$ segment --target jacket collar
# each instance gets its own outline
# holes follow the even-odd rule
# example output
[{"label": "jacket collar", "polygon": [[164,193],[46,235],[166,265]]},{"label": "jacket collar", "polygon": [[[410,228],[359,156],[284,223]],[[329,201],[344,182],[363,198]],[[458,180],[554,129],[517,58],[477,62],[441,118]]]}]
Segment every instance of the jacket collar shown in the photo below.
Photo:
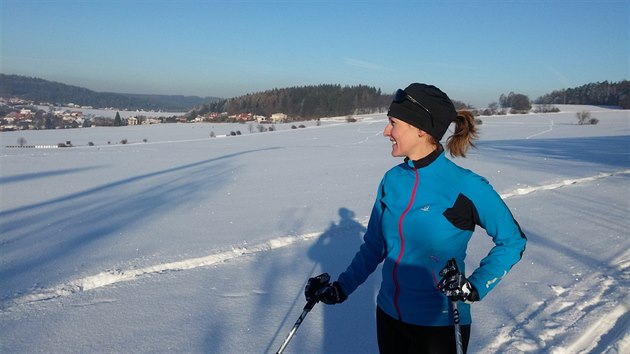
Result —
[{"label": "jacket collar", "polygon": [[418,169],[429,166],[432,163],[445,151],[442,145],[438,143],[437,148],[432,152],[428,155],[420,159],[416,160],[410,160],[409,158],[405,158],[405,163],[414,168]]}]

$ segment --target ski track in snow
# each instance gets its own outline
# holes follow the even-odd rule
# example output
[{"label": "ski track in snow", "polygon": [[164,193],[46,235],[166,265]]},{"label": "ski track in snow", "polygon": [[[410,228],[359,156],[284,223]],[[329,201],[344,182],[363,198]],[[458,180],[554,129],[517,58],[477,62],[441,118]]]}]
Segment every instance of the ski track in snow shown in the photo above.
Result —
[{"label": "ski track in snow", "polygon": [[[515,317],[515,326],[500,329],[494,341],[480,352],[487,353],[518,353],[544,350],[552,354],[573,353],[630,353],[630,314],[629,309],[630,297],[625,290],[630,282],[630,249],[605,269],[577,282],[571,288],[551,287],[556,297],[532,304],[523,312]],[[320,236],[319,232],[300,235],[280,237],[250,247],[244,246],[233,246],[231,250],[200,257],[134,269],[120,270],[109,270],[16,298],[4,305],[2,311],[9,311],[11,308],[71,295],[77,293],[92,290],[165,272],[180,271],[215,265],[249,255],[284,247]],[[564,180],[559,182],[517,189],[500,195],[504,199],[526,195],[539,191],[551,190],[593,181],[623,174],[630,174],[630,170],[621,170],[616,172],[602,173],[588,177]],[[598,348],[599,343],[615,343],[613,347]],[[588,328],[583,334],[571,329]],[[242,294],[228,294],[225,296],[239,296]],[[591,326],[579,325],[592,322]],[[366,227],[367,220],[360,222]]]},{"label": "ski track in snow", "polygon": [[556,183],[552,183],[538,186],[534,186],[516,189],[510,192],[500,194],[501,198],[506,199],[516,196],[520,196],[529,194],[537,191],[546,190],[551,190],[556,189],[567,186],[572,185],[590,182],[600,179],[624,174],[630,174],[630,170],[621,170],[617,171],[608,173],[602,173],[593,176],[575,179],[567,179]]},{"label": "ski track in snow", "polygon": [[9,310],[11,307],[68,296],[77,293],[96,289],[122,282],[127,282],[147,276],[172,271],[180,271],[215,265],[220,263],[260,252],[271,250],[288,246],[297,242],[317,237],[321,234],[317,232],[302,235],[281,237],[273,239],[251,247],[242,246],[234,247],[230,250],[201,257],[187,259],[179,261],[159,264],[142,268],[122,270],[108,270],[95,275],[82,278],[48,289],[26,295],[13,300],[4,310]]},{"label": "ski track in snow", "polygon": [[[501,329],[493,342],[479,352],[488,353],[504,353],[545,352],[553,354],[576,353],[630,353],[630,320],[629,305],[630,297],[626,290],[630,281],[630,250],[626,250],[621,256],[611,262],[605,269],[577,282],[569,288],[554,287],[555,298],[534,303],[515,318],[515,326]],[[607,347],[607,343],[615,343],[613,347]],[[580,333],[578,328],[588,328]],[[580,325],[588,322],[590,326]]]},{"label": "ski track in snow", "polygon": [[554,125],[555,123],[553,119],[550,119],[549,126],[549,128],[548,129],[541,132],[536,133],[526,137],[525,139],[530,139],[550,132],[553,131]]}]

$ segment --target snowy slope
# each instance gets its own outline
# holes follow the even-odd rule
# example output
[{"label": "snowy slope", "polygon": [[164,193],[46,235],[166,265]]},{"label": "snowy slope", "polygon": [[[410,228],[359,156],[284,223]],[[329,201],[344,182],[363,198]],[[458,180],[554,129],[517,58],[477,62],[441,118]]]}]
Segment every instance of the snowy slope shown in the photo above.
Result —
[{"label": "snowy slope", "polygon": [[[275,352],[301,312],[305,280],[325,270],[335,277],[345,268],[360,244],[381,174],[400,161],[389,156],[389,142],[381,135],[386,116],[373,114],[350,124],[338,118],[297,130],[281,124],[276,132],[250,133],[246,125],[177,124],[142,127],[96,128],[50,131],[3,132],[0,136],[0,146],[13,145],[22,136],[31,144],[55,144],[69,140],[76,146],[68,149],[0,149],[0,352]],[[488,297],[473,307],[473,330],[470,353],[621,353],[630,351],[629,312],[630,221],[630,117],[627,111],[566,105],[561,113],[483,117],[481,139],[468,158],[456,162],[487,177],[511,208],[530,240],[522,261]],[[346,303],[334,306],[317,305],[306,319],[287,349],[288,353],[376,352],[374,302],[380,279],[378,270]],[[478,230],[469,249],[468,267],[473,269],[491,245],[483,230]],[[588,109],[601,123],[593,126],[577,126],[574,111]],[[210,132],[220,135],[239,129],[244,135],[210,139]]]}]

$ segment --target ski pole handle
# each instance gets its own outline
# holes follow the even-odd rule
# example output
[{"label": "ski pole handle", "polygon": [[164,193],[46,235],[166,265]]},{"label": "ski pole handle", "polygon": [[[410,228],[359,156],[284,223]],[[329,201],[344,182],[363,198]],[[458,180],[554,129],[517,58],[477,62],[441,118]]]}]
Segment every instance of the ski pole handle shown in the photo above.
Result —
[{"label": "ski pole handle", "polygon": [[455,258],[451,258],[451,259],[447,261],[447,267],[448,267],[454,271],[456,272],[460,272],[459,271],[456,259]]},{"label": "ski pole handle", "polygon": [[303,309],[303,310],[307,310],[307,312],[311,310],[319,300],[318,298],[312,298],[311,300],[307,302]]}]

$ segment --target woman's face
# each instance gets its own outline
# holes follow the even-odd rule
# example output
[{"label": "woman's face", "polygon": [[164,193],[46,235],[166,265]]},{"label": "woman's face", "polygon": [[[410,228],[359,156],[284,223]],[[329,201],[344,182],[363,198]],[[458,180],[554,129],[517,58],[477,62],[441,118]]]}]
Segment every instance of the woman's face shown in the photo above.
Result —
[{"label": "woman's face", "polygon": [[392,143],[392,151],[391,153],[393,157],[407,157],[413,160],[423,157],[421,153],[422,142],[419,136],[421,130],[403,121],[393,117],[389,117],[389,122],[385,128],[383,134],[386,138],[387,136]]}]

